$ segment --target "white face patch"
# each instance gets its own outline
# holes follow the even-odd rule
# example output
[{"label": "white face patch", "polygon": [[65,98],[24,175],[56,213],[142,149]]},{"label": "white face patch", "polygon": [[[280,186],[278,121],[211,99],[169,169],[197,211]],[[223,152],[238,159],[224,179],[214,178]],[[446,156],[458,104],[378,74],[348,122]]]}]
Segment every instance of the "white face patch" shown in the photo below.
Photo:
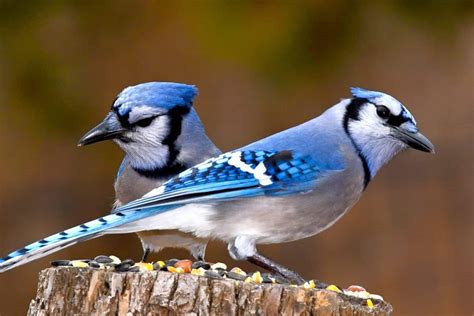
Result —
[{"label": "white face patch", "polygon": [[156,117],[150,125],[146,127],[140,127],[138,126],[132,130],[124,134],[124,136],[130,139],[130,142],[124,142],[119,139],[114,141],[126,152],[130,162],[134,168],[147,170],[162,167],[166,165],[169,154],[169,147],[161,143],[169,133],[169,117],[164,115],[162,116]]},{"label": "white face patch", "polygon": [[350,122],[350,127],[356,127],[362,131],[364,131],[372,137],[382,137],[390,135],[390,127],[386,126],[384,120],[377,115],[376,107],[371,104],[366,104],[359,110],[359,120]]},{"label": "white face patch", "polygon": [[384,106],[388,108],[391,114],[396,117],[402,116],[406,119],[411,120],[416,126],[416,122],[413,116],[398,100],[391,96],[385,93],[381,92],[367,90],[359,87],[354,87],[350,89],[352,94],[355,98],[366,99],[373,104],[380,106]]},{"label": "white face patch", "polygon": [[145,119],[156,115],[163,114],[164,114],[160,109],[156,107],[144,106],[140,106],[138,107],[134,107],[129,113],[128,120],[130,124],[133,124],[143,119]]},{"label": "white face patch", "polygon": [[410,120],[416,125],[416,122],[413,116],[408,110],[407,108],[403,106],[401,102],[391,96],[386,94],[382,94],[381,96],[376,98],[370,99],[371,102],[377,105],[383,105],[387,107],[390,111],[392,115],[397,116],[402,115]]},{"label": "white face patch", "polygon": [[392,115],[397,116],[401,114],[404,108],[402,104],[397,100],[391,96],[386,94],[382,94],[381,96],[376,98],[370,99],[371,102],[377,105],[382,105],[387,107],[390,111]]},{"label": "white face patch", "polygon": [[398,100],[387,94],[380,92],[367,90],[355,87],[350,89],[354,98],[346,107],[346,111],[344,115],[344,126],[347,132],[354,144],[358,153],[361,157],[364,167],[367,166],[372,178],[382,166],[391,160],[393,156],[403,149],[407,148],[407,144],[400,136],[398,129],[402,129],[408,132],[417,133],[416,123],[412,115]]},{"label": "white face patch", "polygon": [[[376,106],[370,103],[364,103],[359,111],[357,120],[350,120],[348,123],[348,131],[350,135],[367,162],[370,172],[372,178],[382,166],[392,159],[392,157],[400,151],[406,148],[406,144],[392,135],[392,128],[386,124],[385,120],[379,117],[377,113]],[[393,103],[391,108],[395,107],[400,114],[402,107],[394,98],[398,105]],[[386,104],[377,104],[387,106]]]}]

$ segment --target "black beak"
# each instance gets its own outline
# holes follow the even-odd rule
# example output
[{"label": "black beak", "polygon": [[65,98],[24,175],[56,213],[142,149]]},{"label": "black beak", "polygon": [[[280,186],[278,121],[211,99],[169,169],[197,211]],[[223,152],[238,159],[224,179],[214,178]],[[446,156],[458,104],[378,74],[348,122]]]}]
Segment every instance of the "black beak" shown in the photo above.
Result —
[{"label": "black beak", "polygon": [[110,112],[104,120],[104,121],[85,134],[78,142],[78,146],[82,146],[91,144],[102,141],[116,138],[128,130],[123,128],[117,118],[115,113]]},{"label": "black beak", "polygon": [[396,133],[396,137],[401,140],[409,146],[414,149],[419,150],[424,152],[435,153],[435,149],[434,145],[430,142],[428,138],[418,132],[410,132],[400,128],[395,128]]}]

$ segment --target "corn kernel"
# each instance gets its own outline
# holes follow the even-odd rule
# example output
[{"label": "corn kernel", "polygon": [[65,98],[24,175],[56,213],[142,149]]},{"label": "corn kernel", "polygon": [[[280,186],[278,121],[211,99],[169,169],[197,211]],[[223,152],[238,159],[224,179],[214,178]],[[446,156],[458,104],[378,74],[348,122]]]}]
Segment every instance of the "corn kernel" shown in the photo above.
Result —
[{"label": "corn kernel", "polygon": [[316,287],[316,285],[314,281],[315,280],[310,280],[309,282],[305,282],[303,285],[304,288],[307,289],[312,289]]},{"label": "corn kernel", "polygon": [[183,274],[184,273],[184,269],[180,267],[176,268],[172,266],[168,266],[167,269],[170,272],[181,274]]},{"label": "corn kernel", "polygon": [[368,308],[374,308],[374,305],[371,299],[367,299],[367,304]]},{"label": "corn kernel", "polygon": [[262,277],[260,272],[258,271],[254,273],[251,278],[252,278],[253,281],[257,283],[263,283],[263,277]]},{"label": "corn kernel", "polygon": [[199,269],[193,269],[191,270],[191,274],[199,276],[204,276],[204,274],[206,270],[202,268],[197,268]]},{"label": "corn kernel", "polygon": [[140,263],[137,263],[133,266],[139,267],[140,271],[152,271],[153,269],[153,265],[150,263],[138,262]]},{"label": "corn kernel", "polygon": [[327,290],[333,291],[338,293],[342,293],[340,289],[337,286],[333,285],[328,285],[330,286],[326,287],[326,291]]},{"label": "corn kernel", "polygon": [[157,263],[160,269],[164,267],[165,266],[165,262],[163,261],[158,261],[157,260],[156,265]]},{"label": "corn kernel", "polygon": [[231,269],[231,273],[232,272],[236,273],[240,275],[244,275],[245,277],[246,273],[243,270],[237,267],[235,267]]},{"label": "corn kernel", "polygon": [[71,262],[72,266],[75,267],[80,268],[84,268],[88,267],[88,264],[82,261],[74,260],[72,261]]}]

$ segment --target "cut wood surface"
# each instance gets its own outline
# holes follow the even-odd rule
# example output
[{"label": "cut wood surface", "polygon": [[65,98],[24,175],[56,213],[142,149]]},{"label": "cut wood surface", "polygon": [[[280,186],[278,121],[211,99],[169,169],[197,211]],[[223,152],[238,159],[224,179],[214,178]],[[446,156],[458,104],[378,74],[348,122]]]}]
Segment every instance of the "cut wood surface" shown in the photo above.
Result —
[{"label": "cut wood surface", "polygon": [[345,315],[390,315],[392,311],[391,305],[383,301],[374,301],[374,308],[369,308],[366,304],[366,300],[354,298],[328,290],[308,289],[277,284],[263,284],[249,283],[228,279],[214,279],[188,274],[180,274],[161,271],[133,272],[122,273],[86,268],[58,267],[41,270],[36,298],[31,301],[28,315],[178,315]]}]

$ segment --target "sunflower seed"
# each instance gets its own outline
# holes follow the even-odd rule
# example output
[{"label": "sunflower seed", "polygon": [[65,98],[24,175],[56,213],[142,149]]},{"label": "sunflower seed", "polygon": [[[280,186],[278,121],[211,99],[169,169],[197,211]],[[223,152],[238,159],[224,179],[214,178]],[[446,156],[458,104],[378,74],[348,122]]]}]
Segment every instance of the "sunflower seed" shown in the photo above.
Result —
[{"label": "sunflower seed", "polygon": [[227,277],[235,280],[244,281],[247,277],[248,276],[244,275],[234,272],[231,271],[226,273]]},{"label": "sunflower seed", "polygon": [[129,263],[124,261],[124,262],[121,263],[116,265],[115,267],[115,271],[120,272],[126,272],[130,270],[130,268],[134,265]]},{"label": "sunflower seed", "polygon": [[95,256],[94,261],[96,261],[98,263],[109,264],[113,262],[114,260],[111,258],[107,256],[103,255],[100,255],[96,257]]},{"label": "sunflower seed", "polygon": [[177,259],[173,258],[173,259],[166,260],[165,262],[165,266],[175,266],[173,265],[179,261],[179,259]]},{"label": "sunflower seed", "polygon": [[202,261],[196,261],[192,263],[192,269],[197,269],[202,268],[206,270],[208,270],[212,267],[211,266],[209,263]]},{"label": "sunflower seed", "polygon": [[71,264],[70,260],[54,260],[56,261],[52,261],[51,264],[53,267],[64,266],[71,266]]},{"label": "sunflower seed", "polygon": [[205,270],[207,271],[203,274],[206,276],[210,278],[212,278],[219,279],[223,277],[216,271],[212,270],[211,270]]},{"label": "sunflower seed", "polygon": [[98,261],[93,260],[91,261],[89,261],[88,265],[93,268],[99,268],[101,267],[100,263],[96,262]]}]

